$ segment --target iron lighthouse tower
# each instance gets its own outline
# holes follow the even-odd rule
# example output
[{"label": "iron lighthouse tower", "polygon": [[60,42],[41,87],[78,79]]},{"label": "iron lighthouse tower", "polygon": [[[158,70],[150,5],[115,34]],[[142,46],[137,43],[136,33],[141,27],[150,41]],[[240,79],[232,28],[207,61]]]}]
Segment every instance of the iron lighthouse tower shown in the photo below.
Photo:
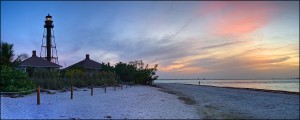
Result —
[{"label": "iron lighthouse tower", "polygon": [[[59,64],[58,62],[58,58],[57,53],[55,40],[53,27],[54,27],[53,23],[52,16],[49,15],[49,14],[44,18],[46,18],[44,27],[44,31],[43,36],[41,49],[40,56],[49,61],[54,63]],[[45,38],[46,36],[46,40],[45,42]]]}]

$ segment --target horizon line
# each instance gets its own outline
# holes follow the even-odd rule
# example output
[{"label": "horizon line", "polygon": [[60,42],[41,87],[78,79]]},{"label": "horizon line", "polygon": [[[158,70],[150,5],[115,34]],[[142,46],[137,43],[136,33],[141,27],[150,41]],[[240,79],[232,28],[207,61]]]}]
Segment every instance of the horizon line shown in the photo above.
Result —
[{"label": "horizon line", "polygon": [[159,78],[156,80],[253,80],[266,79],[270,80],[275,79],[300,79],[299,77],[294,77],[292,78],[230,78],[232,79],[228,78],[203,78],[205,79],[201,78],[202,79],[194,78]]}]

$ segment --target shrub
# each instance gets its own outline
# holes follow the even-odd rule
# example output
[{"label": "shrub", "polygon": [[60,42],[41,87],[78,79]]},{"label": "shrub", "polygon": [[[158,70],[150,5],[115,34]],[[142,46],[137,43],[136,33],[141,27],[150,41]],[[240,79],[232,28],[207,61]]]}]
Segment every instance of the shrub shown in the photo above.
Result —
[{"label": "shrub", "polygon": [[42,88],[47,89],[55,89],[53,90],[63,89],[66,84],[66,81],[61,77],[60,76],[60,71],[56,69],[37,68],[34,68],[32,73],[32,77],[31,77],[35,82],[36,84],[41,86]]},{"label": "shrub", "polygon": [[101,86],[105,84],[109,86],[111,86],[120,83],[119,80],[118,76],[114,73],[116,72],[104,71],[87,71],[83,69],[78,68],[75,68],[67,70],[65,74],[69,84],[74,86],[77,87],[85,87],[91,84],[93,84],[96,86]]},{"label": "shrub", "polygon": [[148,65],[148,63],[145,67],[144,64],[142,61],[143,60],[135,60],[137,61],[132,61],[127,64],[128,63],[124,63],[120,62],[115,65],[115,70],[117,74],[123,82],[134,82],[135,84],[152,85],[153,81],[157,79],[158,77],[155,72],[157,71],[157,69],[158,65],[156,64],[153,68],[149,68]]},{"label": "shrub", "polygon": [[13,68],[5,66],[2,66],[1,69],[1,86],[1,91],[8,92],[14,92],[27,91],[35,88],[35,85],[33,81],[29,79],[28,75],[25,73],[21,71],[13,69]]}]

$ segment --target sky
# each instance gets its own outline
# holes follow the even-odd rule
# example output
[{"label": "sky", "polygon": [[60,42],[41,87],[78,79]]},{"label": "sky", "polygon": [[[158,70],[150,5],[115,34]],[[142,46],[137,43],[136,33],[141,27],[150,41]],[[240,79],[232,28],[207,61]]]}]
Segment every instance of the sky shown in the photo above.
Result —
[{"label": "sky", "polygon": [[54,33],[58,55],[59,64],[66,67],[85,59],[85,54],[89,54],[90,58],[98,62],[109,62],[113,65],[120,61],[125,62],[136,60],[143,60],[143,62],[152,66],[158,63],[158,68],[157,75],[161,78],[203,78],[212,79],[231,78],[238,79],[242,78],[247,79],[272,78],[292,78],[299,77],[299,1],[226,1],[114,1],[28,1],[24,2],[20,1],[1,1],[1,41],[14,44],[14,50],[16,55],[25,53],[31,56],[32,50],[36,50],[40,54],[44,27],[45,16],[49,14],[53,17]]}]

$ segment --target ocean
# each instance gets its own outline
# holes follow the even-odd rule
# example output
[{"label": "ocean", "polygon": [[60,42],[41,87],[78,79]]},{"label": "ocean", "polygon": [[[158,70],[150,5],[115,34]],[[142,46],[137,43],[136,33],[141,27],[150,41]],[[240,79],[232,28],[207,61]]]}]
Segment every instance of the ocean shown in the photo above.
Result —
[{"label": "ocean", "polygon": [[299,79],[281,79],[257,80],[214,80],[191,80],[185,79],[167,80],[163,80],[157,79],[159,80],[155,80],[154,83],[175,83],[190,84],[199,85],[199,81],[201,85],[217,86],[224,87],[246,88],[262,89],[269,90],[278,90],[282,91],[299,92]]}]

